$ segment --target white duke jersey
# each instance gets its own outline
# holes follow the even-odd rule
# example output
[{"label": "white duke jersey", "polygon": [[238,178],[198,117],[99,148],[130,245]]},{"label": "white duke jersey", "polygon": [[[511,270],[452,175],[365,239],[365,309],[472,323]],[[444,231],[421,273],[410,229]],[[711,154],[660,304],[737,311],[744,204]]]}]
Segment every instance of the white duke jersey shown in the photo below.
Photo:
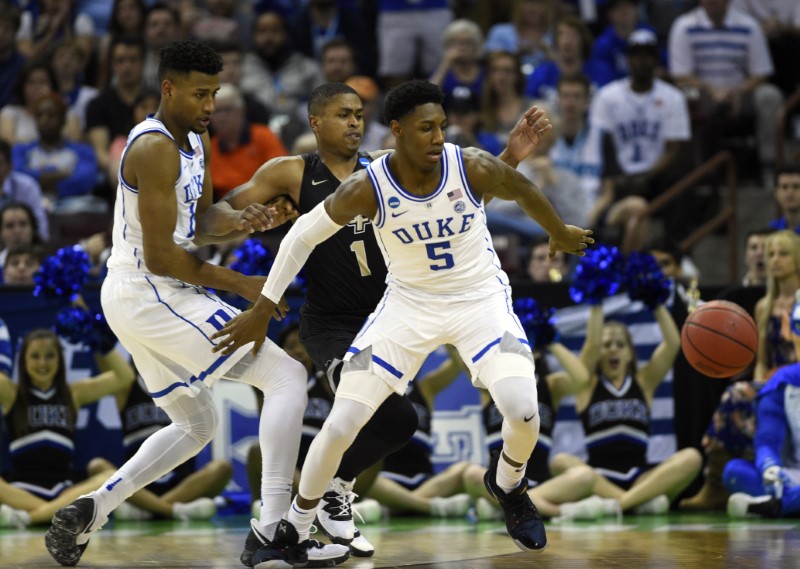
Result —
[{"label": "white duke jersey", "polygon": [[460,147],[445,142],[441,163],[441,179],[437,188],[429,195],[417,196],[402,188],[389,170],[389,153],[366,167],[376,195],[378,211],[373,221],[373,227],[388,269],[387,285],[403,294],[418,297],[452,295],[464,300],[484,298],[506,288],[509,279],[502,269],[488,232],[482,201],[475,196],[467,180]]},{"label": "white duke jersey", "polygon": [[[153,132],[162,133],[174,141],[175,139],[162,122],[151,116],[131,129],[120,163],[118,187],[115,206],[112,251],[108,261],[109,271],[132,269],[132,270],[149,272],[144,263],[143,235],[138,205],[138,189],[125,181],[122,172],[126,154],[132,143],[143,134]],[[195,234],[196,214],[197,202],[202,194],[205,166],[202,140],[198,134],[191,132],[188,135],[192,149],[191,153],[184,151],[176,141],[180,155],[180,174],[174,185],[177,208],[176,227],[173,236],[174,242],[184,249],[189,249]]]},{"label": "white duke jersey", "polygon": [[636,93],[630,88],[630,78],[623,78],[607,85],[596,92],[591,110],[590,125],[612,135],[617,153],[617,161],[625,174],[636,174],[650,170],[662,155],[667,141],[688,141],[691,135],[690,121],[686,99],[680,90],[659,79],[655,79],[652,89],[646,93]]}]

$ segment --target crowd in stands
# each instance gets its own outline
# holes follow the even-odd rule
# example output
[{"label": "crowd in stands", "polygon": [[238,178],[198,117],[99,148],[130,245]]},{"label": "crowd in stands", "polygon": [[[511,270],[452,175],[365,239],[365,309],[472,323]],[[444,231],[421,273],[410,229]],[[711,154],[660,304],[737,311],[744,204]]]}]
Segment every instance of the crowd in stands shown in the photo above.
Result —
[{"label": "crowd in stands", "polygon": [[[159,48],[174,40],[190,38],[210,42],[225,61],[210,127],[215,201],[250,179],[259,167],[273,158],[316,150],[305,108],[312,89],[325,82],[347,83],[364,102],[362,152],[391,147],[392,140],[381,114],[386,90],[409,78],[427,78],[444,91],[450,141],[499,155],[510,131],[531,104],[544,108],[554,128],[517,169],[541,187],[565,222],[594,229],[599,241],[616,245],[624,252],[649,251],[672,284],[671,298],[648,311],[663,335],[652,357],[638,368],[629,330],[606,321],[595,305],[585,323],[586,343],[579,358],[556,340],[541,347],[540,391],[552,391],[552,420],[562,397],[571,395],[591,443],[587,461],[571,456],[542,454],[546,472],[531,474],[533,499],[547,517],[591,518],[618,512],[661,513],[671,504],[686,509],[728,509],[736,515],[778,515],[800,511],[800,503],[763,498],[797,482],[783,472],[775,441],[757,431],[759,393],[794,389],[795,342],[800,331],[791,316],[800,282],[800,165],[777,154],[778,109],[800,86],[800,69],[791,58],[800,44],[800,3],[790,0],[507,0],[487,2],[456,0],[162,0],[0,0],[0,287],[29,286],[49,253],[76,243],[90,256],[93,277],[100,281],[110,245],[110,226],[123,151],[129,131],[159,107],[160,90],[157,75]],[[704,272],[675,245],[701,223],[691,191],[648,219],[647,207],[691,169],[743,140],[754,164],[739,175],[764,190],[764,207],[779,212],[768,227],[735,237],[744,247],[744,276],[720,294],[745,306],[757,320],[760,342],[755,366],[728,383],[703,384],[681,354],[677,331],[697,302],[697,278]],[[53,389],[64,412],[67,439],[80,405],[113,394],[122,415],[147,399],[129,363],[114,351],[96,355],[103,374],[83,383],[64,384],[59,338],[43,330],[29,332],[18,349],[0,324],[0,413],[13,443],[31,433],[20,412]],[[0,527],[47,523],[56,509],[105,477],[115,465],[96,460],[81,477],[71,473],[71,447],[53,459],[63,468],[48,473],[58,479],[39,480],[26,469],[24,452],[4,467],[0,484]],[[482,467],[460,463],[436,480],[429,459],[423,476],[411,484],[387,467],[363,493],[397,512],[462,516],[467,492],[480,504]],[[561,253],[548,262],[545,232],[513,203],[494,199],[486,208],[488,227],[511,245],[502,259],[515,284],[571,282],[576,264]],[[137,495],[123,514],[138,520],[151,517],[204,518],[214,514],[213,498],[231,478],[231,465],[215,462]],[[630,421],[639,432],[625,452],[626,473],[614,472],[603,450],[603,424],[588,408],[629,393],[642,412]],[[692,417],[675,429],[679,452],[659,465],[648,464],[643,449],[648,438],[653,392],[671,369],[676,418]],[[421,446],[430,454],[430,416],[435,396],[454,378],[457,360],[420,382]],[[199,253],[222,263],[231,250],[209,248]],[[781,420],[780,400],[771,395],[770,422]],[[72,220],[85,229],[79,238],[61,231]],[[560,369],[548,374],[543,352],[552,353]],[[492,402],[484,397],[487,435],[490,431]],[[50,358],[47,370],[34,367],[33,356]],[[492,509],[484,504],[480,516],[493,517]],[[275,246],[280,236],[266,236],[265,242]],[[159,415],[154,408],[139,417]]]}]

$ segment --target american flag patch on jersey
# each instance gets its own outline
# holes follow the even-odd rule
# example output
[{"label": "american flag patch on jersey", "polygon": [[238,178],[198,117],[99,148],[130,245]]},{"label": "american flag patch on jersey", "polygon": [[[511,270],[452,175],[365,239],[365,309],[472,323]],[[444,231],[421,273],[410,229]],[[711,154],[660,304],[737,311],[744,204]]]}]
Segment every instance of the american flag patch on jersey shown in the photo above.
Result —
[{"label": "american flag patch on jersey", "polygon": [[463,197],[463,194],[461,188],[457,188],[457,189],[447,193],[447,195],[450,201],[454,201]]}]

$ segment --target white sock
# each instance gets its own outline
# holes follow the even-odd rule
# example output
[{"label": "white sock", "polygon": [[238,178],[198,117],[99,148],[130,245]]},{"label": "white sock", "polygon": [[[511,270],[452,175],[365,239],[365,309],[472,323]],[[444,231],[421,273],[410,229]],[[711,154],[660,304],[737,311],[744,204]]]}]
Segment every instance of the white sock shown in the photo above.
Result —
[{"label": "white sock", "polygon": [[310,532],[310,528],[316,517],[317,507],[309,509],[302,509],[297,504],[297,499],[295,498],[292,502],[287,518],[290,523],[294,526],[298,533],[299,537],[299,543],[309,539]]},{"label": "white sock", "polygon": [[506,494],[518,487],[525,474],[526,464],[524,464],[520,467],[511,466],[505,459],[505,452],[502,452],[498,461],[496,483]]}]

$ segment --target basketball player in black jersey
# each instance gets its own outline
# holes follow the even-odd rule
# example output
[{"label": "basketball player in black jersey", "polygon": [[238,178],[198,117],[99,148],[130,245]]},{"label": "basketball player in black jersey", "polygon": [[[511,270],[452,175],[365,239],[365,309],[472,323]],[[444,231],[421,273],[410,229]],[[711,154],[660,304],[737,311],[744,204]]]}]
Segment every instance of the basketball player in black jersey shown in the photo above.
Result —
[{"label": "basketball player in black jersey", "polygon": [[[226,223],[225,217],[237,215],[244,209],[255,204],[277,205],[278,212],[289,211],[287,218],[307,213],[337,189],[341,181],[387,151],[364,153],[358,151],[364,129],[362,101],[353,89],[344,84],[328,83],[314,89],[308,103],[309,124],[316,137],[318,148],[316,153],[277,158],[265,163],[248,182],[226,195],[222,201],[210,208],[204,220],[209,234],[220,234],[214,225]],[[316,248],[306,263],[307,293],[300,320],[301,340],[319,370],[326,370],[332,391],[338,383],[341,360],[367,317],[377,305],[384,292],[387,270],[368,218],[358,217],[330,239]],[[350,543],[352,555],[370,556],[375,549],[354,529],[348,497],[355,477],[409,441],[417,428],[417,415],[409,399],[395,394],[385,401],[345,454],[340,467],[324,496],[319,515],[320,527],[337,543]],[[532,107],[520,119],[510,133],[508,146],[499,157],[514,168],[550,129],[550,122],[538,108]],[[287,203],[298,205],[299,209],[282,207]]]}]

